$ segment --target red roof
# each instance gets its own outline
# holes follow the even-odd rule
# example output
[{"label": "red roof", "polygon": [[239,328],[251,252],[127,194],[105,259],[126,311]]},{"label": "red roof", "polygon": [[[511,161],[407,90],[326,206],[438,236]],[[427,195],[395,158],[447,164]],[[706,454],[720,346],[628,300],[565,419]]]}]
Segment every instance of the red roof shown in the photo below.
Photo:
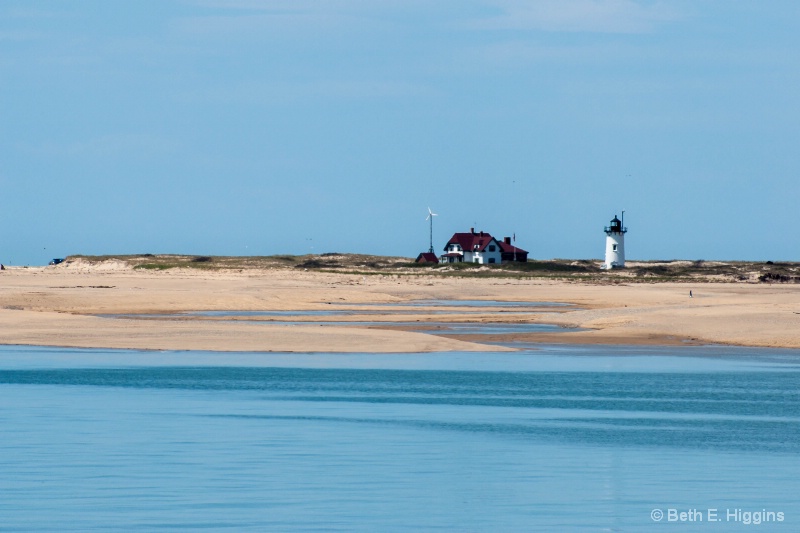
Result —
[{"label": "red roof", "polygon": [[438,258],[435,253],[427,252],[424,253],[420,253],[415,262],[426,262],[437,263],[439,262]]},{"label": "red roof", "polygon": [[488,245],[494,241],[496,244],[501,244],[489,234],[483,232],[475,233],[469,232],[471,233],[455,233],[447,243],[444,249],[446,252],[451,244],[459,244],[464,252],[472,251],[479,251],[483,252]]},{"label": "red roof", "polygon": [[523,254],[527,254],[528,252],[522,249],[510,244],[501,241],[499,244],[500,248],[503,253],[508,253],[512,254],[514,253]]}]

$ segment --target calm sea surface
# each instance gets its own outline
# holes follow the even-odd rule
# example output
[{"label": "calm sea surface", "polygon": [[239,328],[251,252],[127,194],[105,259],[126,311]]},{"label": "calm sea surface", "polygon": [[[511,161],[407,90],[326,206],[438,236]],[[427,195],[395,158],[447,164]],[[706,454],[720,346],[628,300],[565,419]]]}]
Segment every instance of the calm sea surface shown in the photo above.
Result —
[{"label": "calm sea surface", "polygon": [[525,352],[387,355],[365,354],[219,354],[199,352],[149,352],[0,347],[0,531],[100,531],[217,530],[242,531],[800,531],[800,352],[718,347],[697,348],[557,347]]}]

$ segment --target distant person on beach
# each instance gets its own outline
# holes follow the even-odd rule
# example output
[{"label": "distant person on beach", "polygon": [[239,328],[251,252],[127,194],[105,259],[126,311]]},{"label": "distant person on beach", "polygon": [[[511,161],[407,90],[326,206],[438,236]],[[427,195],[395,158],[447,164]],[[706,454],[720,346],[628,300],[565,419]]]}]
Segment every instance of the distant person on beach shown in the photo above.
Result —
[{"label": "distant person on beach", "polygon": [[692,298],[693,298],[692,290],[691,289],[689,293],[691,299]]}]

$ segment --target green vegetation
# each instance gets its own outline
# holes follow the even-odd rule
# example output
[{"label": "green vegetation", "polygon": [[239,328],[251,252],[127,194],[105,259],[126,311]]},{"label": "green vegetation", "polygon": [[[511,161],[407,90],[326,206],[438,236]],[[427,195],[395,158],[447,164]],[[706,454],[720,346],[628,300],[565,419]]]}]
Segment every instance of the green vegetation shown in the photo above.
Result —
[{"label": "green vegetation", "polygon": [[141,264],[137,265],[133,268],[147,270],[164,270],[177,267],[174,265],[166,264],[146,263]]},{"label": "green vegetation", "polygon": [[135,254],[133,255],[114,255],[96,256],[72,255],[66,258],[65,264],[80,262],[87,264],[96,264],[112,262],[119,262],[137,270],[166,270],[180,268],[207,270],[250,270],[276,268],[296,265],[302,258],[284,255],[261,257],[241,257],[180,255],[162,254]]},{"label": "green vegetation", "polygon": [[78,263],[89,265],[116,262],[133,269],[155,271],[175,269],[188,269],[210,271],[256,271],[274,269],[289,269],[368,276],[415,276],[524,279],[553,279],[597,283],[642,283],[710,281],[719,282],[780,283],[800,283],[800,263],[713,261],[630,261],[625,269],[608,271],[600,269],[600,260],[533,260],[523,263],[506,263],[498,265],[481,265],[469,263],[439,264],[419,264],[408,258],[338,253],[296,256],[288,255],[237,257],[151,254],[95,256],[72,255],[65,260],[65,266]]}]

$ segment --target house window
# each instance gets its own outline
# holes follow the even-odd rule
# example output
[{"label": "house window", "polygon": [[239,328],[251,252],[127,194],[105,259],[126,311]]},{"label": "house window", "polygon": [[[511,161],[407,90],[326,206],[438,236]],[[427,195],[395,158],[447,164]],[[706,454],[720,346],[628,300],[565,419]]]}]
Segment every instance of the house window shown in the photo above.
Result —
[{"label": "house window", "polygon": [[616,252],[617,250],[617,244],[613,244],[612,247],[612,251]]},{"label": "house window", "polygon": [[494,245],[490,245],[489,247],[489,251],[492,252],[494,252],[496,248],[495,247]]},{"label": "house window", "polygon": [[496,263],[496,262],[495,258],[491,257],[493,258],[489,258],[488,263],[492,264]]}]

